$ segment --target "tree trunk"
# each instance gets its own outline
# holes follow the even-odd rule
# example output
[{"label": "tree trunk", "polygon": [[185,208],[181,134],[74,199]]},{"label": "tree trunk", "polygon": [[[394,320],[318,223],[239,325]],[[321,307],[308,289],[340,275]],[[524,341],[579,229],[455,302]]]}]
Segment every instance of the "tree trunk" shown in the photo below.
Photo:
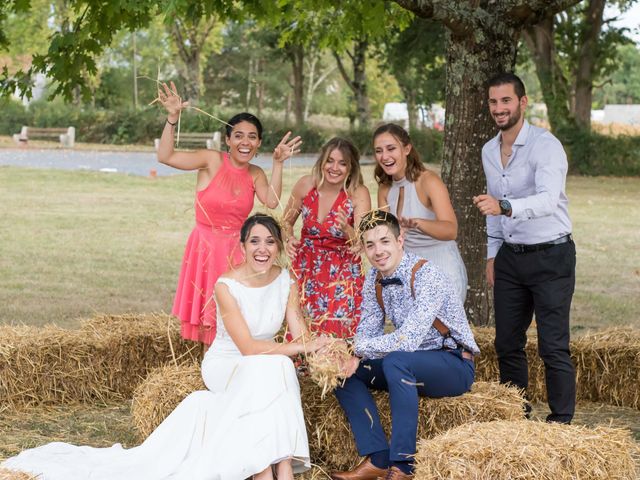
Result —
[{"label": "tree trunk", "polygon": [[366,56],[368,45],[368,41],[364,40],[356,43],[353,61],[354,77],[353,81],[354,89],[354,93],[356,98],[358,122],[361,129],[367,129],[370,123],[370,112],[366,76]]},{"label": "tree trunk", "polygon": [[556,56],[554,44],[554,23],[553,14],[522,33],[528,48],[532,55],[536,68],[536,73],[541,86],[544,101],[547,107],[547,115],[551,129],[556,132],[561,130],[565,127],[572,127],[576,125],[570,109],[570,103],[569,83],[556,63]]},{"label": "tree trunk", "polygon": [[517,32],[505,26],[499,32],[484,32],[484,36],[447,34],[446,110],[444,148],[442,164],[442,178],[448,188],[459,225],[458,242],[463,259],[467,269],[469,284],[465,306],[470,321],[476,325],[486,325],[492,322],[492,300],[485,278],[486,252],[486,232],[485,219],[473,204],[472,197],[486,191],[486,182],[482,167],[481,152],[483,144],[496,134],[496,126],[488,111],[485,80],[502,71],[512,71],[515,64],[517,45]]},{"label": "tree trunk", "polygon": [[304,48],[300,45],[294,45],[289,47],[289,52],[288,53],[292,67],[293,88],[294,98],[293,96],[295,123],[297,128],[302,127],[304,123],[304,81]]},{"label": "tree trunk", "polygon": [[350,58],[353,69],[353,79],[349,76],[340,57],[337,52],[333,52],[340,72],[344,80],[353,92],[356,105],[356,116],[359,128],[365,129],[369,127],[371,117],[369,103],[366,76],[366,55],[369,43],[367,39],[362,39],[355,42],[353,54],[347,50],[347,54]]},{"label": "tree trunk", "polygon": [[418,127],[417,116],[417,107],[414,92],[410,89],[405,89],[404,94],[407,108],[408,120],[408,131]]},{"label": "tree trunk", "polygon": [[587,28],[583,33],[582,40],[576,73],[575,96],[575,119],[578,127],[589,130],[591,126],[591,112],[594,69],[596,57],[598,39],[600,35],[603,23],[603,15],[605,4],[605,0],[590,0],[587,10],[587,20],[585,24]]}]

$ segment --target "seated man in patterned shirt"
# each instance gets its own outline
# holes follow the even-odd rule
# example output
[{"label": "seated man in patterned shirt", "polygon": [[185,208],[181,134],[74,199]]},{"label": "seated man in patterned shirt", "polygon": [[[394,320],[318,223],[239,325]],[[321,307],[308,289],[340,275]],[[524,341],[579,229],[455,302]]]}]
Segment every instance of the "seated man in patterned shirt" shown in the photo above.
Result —
[{"label": "seated man in patterned shirt", "polygon": [[[378,210],[369,213],[361,220],[360,231],[366,255],[372,266],[366,277],[363,289],[362,317],[356,332],[354,346],[355,356],[344,366],[346,382],[334,391],[350,423],[359,454],[366,459],[352,471],[332,473],[334,480],[378,479],[396,480],[413,478],[413,457],[415,453],[418,416],[418,396],[438,397],[457,396],[469,391],[475,376],[473,357],[479,350],[471,332],[461,300],[449,278],[437,267],[416,256],[403,250],[403,240],[396,217],[385,211]],[[369,388],[388,391],[392,418],[391,438],[388,442],[380,422],[377,409]],[[385,314],[396,329],[385,334]]]}]

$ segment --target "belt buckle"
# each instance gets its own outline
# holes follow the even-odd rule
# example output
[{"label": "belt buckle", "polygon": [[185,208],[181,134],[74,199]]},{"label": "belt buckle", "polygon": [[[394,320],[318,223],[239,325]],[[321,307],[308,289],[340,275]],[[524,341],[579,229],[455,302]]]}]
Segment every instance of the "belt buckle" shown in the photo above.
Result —
[{"label": "belt buckle", "polygon": [[525,252],[525,246],[521,244],[514,244],[508,243],[509,248],[515,253],[519,254]]}]

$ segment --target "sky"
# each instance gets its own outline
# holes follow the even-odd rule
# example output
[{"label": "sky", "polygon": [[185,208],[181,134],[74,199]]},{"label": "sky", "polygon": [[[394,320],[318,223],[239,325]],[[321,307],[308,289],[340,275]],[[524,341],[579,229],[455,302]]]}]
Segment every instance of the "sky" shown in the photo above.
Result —
[{"label": "sky", "polygon": [[[629,37],[633,38],[636,44],[640,46],[640,2],[636,1],[628,11],[622,14],[620,20],[614,23],[615,25],[629,28],[631,30],[628,34]],[[620,11],[614,8],[607,7],[605,11],[605,18],[613,16]]]}]

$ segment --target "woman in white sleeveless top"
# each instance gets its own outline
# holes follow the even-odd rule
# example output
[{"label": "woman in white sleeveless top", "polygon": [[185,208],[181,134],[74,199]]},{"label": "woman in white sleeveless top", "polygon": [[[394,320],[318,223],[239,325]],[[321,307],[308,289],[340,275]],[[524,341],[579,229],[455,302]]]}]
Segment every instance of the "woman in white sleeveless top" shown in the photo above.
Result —
[{"label": "woman in white sleeveless top", "polygon": [[[208,390],[191,393],[140,446],[126,450],[119,444],[104,449],[56,442],[25,451],[3,463],[1,467],[32,473],[45,480],[240,480],[252,477],[257,480],[272,480],[274,470],[279,480],[293,480],[293,473],[310,469],[308,444],[295,368],[289,356],[316,351],[331,341],[326,337],[304,342],[307,332],[299,307],[297,289],[288,271],[274,265],[282,250],[281,229],[272,217],[258,214],[248,218],[241,229],[241,242],[246,258],[244,263],[220,277],[215,286],[218,321],[218,334],[202,363],[202,376]],[[284,319],[295,341],[290,343],[280,343],[273,340]]]},{"label": "woman in white sleeveless top", "polygon": [[384,124],[376,129],[373,136],[374,151],[377,164],[374,175],[379,186],[378,193],[378,207],[388,211],[397,216],[404,231],[406,250],[424,258],[441,268],[450,278],[459,296],[464,303],[467,289],[467,277],[466,270],[455,240],[457,236],[457,220],[446,187],[439,176],[424,166],[417,151],[413,148],[409,135],[402,127],[394,124]]}]

